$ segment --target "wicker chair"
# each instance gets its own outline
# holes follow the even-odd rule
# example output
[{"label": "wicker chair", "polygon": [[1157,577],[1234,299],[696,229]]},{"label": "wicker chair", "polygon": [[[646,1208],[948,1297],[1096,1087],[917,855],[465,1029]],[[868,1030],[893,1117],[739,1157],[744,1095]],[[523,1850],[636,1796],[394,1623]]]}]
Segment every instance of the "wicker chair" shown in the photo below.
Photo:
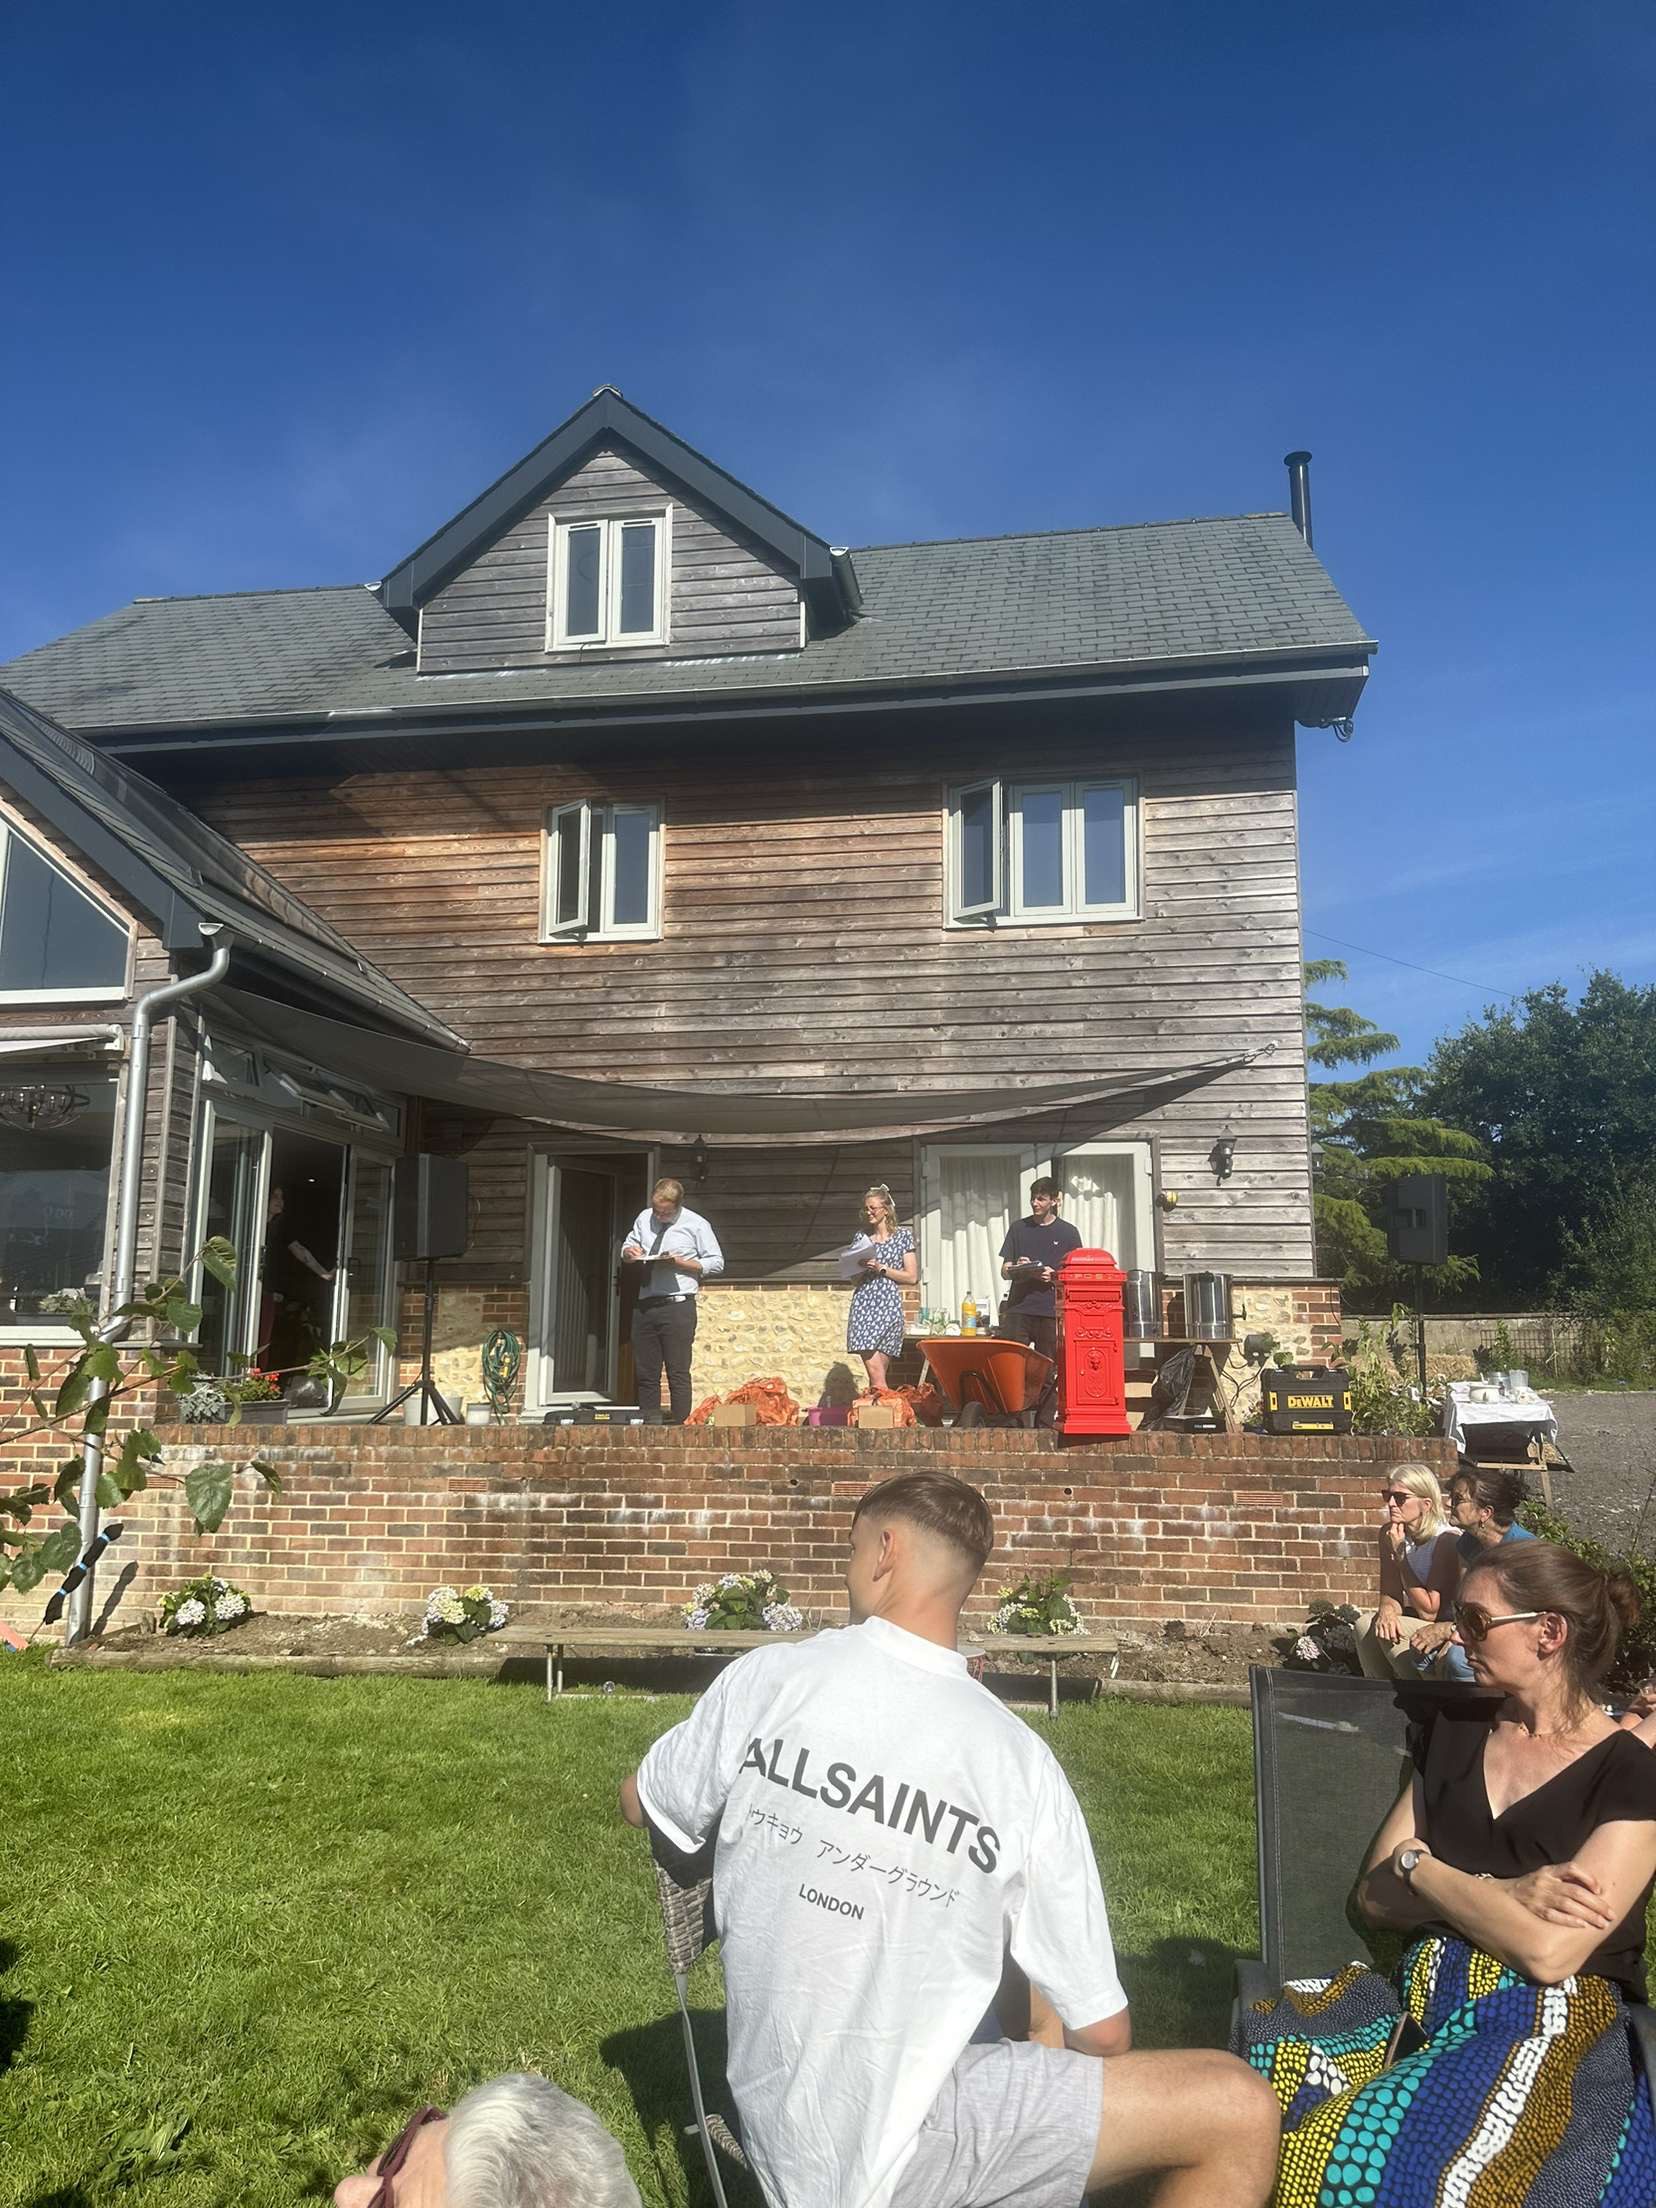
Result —
[{"label": "wicker chair", "polygon": [[651,1826],[649,1833],[668,1962],[675,1988],[695,2120],[693,2129],[700,2141],[711,2187],[719,2208],[728,2208],[719,2163],[720,2153],[744,2170],[749,2165],[735,2132],[721,2113],[706,2108],[688,2003],[688,1975],[694,1963],[718,1938],[712,1903],[711,1846],[693,1855],[684,1855]]},{"label": "wicker chair", "polygon": [[[1437,1705],[1475,1690],[1438,1682],[1402,1683],[1256,1667],[1250,1673],[1255,1758],[1259,1906],[1262,1959],[1237,1965],[1237,1997],[1241,2005],[1269,1997],[1287,1980],[1330,1973],[1352,1959],[1359,1942],[1347,1907],[1362,1852],[1396,1799],[1410,1764],[1409,1734]],[[1629,2012],[1652,2092],[1656,2099],[1656,2010],[1634,2003]]]}]

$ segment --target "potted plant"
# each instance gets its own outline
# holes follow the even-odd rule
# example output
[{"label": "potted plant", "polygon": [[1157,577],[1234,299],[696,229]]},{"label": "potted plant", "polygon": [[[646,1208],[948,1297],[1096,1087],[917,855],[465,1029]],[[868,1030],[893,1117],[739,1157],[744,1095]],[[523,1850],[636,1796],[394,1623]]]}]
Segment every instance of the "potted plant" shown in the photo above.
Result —
[{"label": "potted plant", "polygon": [[283,1422],[288,1418],[289,1408],[280,1383],[274,1375],[256,1366],[249,1366],[242,1373],[218,1381],[216,1385],[231,1405],[233,1423],[270,1424]]}]

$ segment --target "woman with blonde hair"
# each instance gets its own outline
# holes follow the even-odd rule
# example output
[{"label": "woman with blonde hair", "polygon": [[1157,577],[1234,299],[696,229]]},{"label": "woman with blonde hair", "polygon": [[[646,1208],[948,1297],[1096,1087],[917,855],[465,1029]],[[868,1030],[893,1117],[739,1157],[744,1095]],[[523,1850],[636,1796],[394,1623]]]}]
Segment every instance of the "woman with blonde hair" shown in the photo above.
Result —
[{"label": "woman with blonde hair", "polygon": [[1457,1533],[1449,1521],[1441,1486],[1428,1465],[1406,1462],[1390,1469],[1383,1492],[1383,1521],[1379,1535],[1379,1604],[1358,1621],[1355,1646],[1364,1675],[1377,1678],[1418,1676],[1420,1668],[1409,1645],[1420,1628],[1447,1619],[1461,1575]]},{"label": "woman with blonde hair", "polygon": [[863,1356],[870,1390],[876,1394],[886,1388],[889,1359],[900,1354],[904,1344],[904,1320],[901,1289],[917,1284],[919,1275],[912,1231],[899,1225],[890,1188],[878,1183],[867,1191],[863,1206],[865,1226],[846,1255],[859,1282],[852,1297],[848,1316],[847,1349]]}]

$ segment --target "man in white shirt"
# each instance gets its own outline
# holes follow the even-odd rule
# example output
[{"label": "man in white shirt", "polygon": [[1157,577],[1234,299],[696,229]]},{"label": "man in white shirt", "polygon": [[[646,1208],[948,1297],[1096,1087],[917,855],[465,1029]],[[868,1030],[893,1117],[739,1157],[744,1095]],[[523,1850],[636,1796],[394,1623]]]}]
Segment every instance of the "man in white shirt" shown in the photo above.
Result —
[{"label": "man in white shirt", "polygon": [[620,1253],[624,1264],[642,1267],[632,1328],[637,1398],[646,1424],[662,1424],[661,1377],[665,1366],[669,1389],[670,1423],[683,1425],[692,1408],[691,1359],[701,1282],[723,1271],[724,1257],[707,1220],[684,1206],[682,1182],[665,1177],[655,1184],[649,1206],[640,1213]]},{"label": "man in white shirt", "polygon": [[[1162,2208],[1259,2208],[1274,2184],[1279,2110],[1265,2081],[1229,2055],[1135,2053],[1086,1823],[1062,1770],[1039,1736],[970,1678],[956,1646],[959,1615],[993,1544],[984,1499],[959,1480],[923,1471],[888,1480],[864,1495],[853,1522],[847,1571],[852,1627],[755,1651],[727,1668],[687,1720],[660,1739],[622,1790],[622,1813],[687,1853],[716,1837],[715,1890],[728,1998],[729,2075],[748,2153],[773,2208],[1072,2208],[1084,2193],[1141,2173],[1163,2173]],[[1009,1956],[1053,2007],[1064,2045],[977,2039]]]}]

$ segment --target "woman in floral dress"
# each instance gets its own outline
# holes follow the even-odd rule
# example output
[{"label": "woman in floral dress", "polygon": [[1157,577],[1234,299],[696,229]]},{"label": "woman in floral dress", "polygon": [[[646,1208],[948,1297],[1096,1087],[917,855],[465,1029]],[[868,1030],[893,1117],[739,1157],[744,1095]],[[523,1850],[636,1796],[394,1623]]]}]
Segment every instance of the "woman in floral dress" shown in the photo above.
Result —
[{"label": "woman in floral dress", "polygon": [[861,1279],[852,1297],[848,1318],[847,1349],[863,1356],[870,1390],[877,1394],[887,1387],[888,1359],[900,1354],[905,1341],[901,1288],[917,1284],[919,1275],[912,1231],[899,1226],[890,1189],[881,1183],[869,1189],[864,1201],[864,1238],[853,1246],[853,1254],[861,1259]]}]

